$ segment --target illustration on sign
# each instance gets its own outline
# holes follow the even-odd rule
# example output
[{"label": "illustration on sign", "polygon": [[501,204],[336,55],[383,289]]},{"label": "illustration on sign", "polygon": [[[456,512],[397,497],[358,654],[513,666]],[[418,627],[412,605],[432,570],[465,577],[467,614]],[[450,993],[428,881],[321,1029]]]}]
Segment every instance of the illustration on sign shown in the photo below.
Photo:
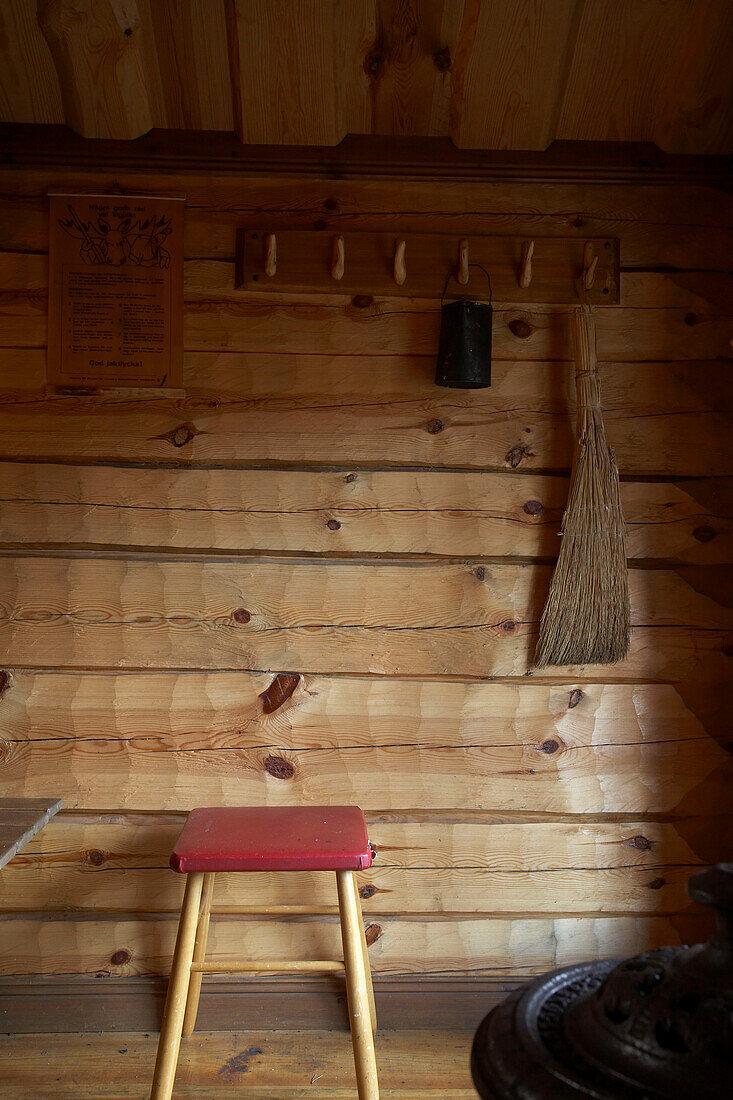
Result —
[{"label": "illustration on sign", "polygon": [[83,222],[73,205],[68,204],[69,217],[58,218],[58,225],[70,236],[79,241],[79,254],[84,263],[119,266],[129,263],[139,266],[169,268],[171,259],[170,252],[163,247],[163,243],[172,231],[172,218],[164,216],[134,220],[128,217],[116,220],[112,224],[100,215],[95,221]]},{"label": "illustration on sign", "polygon": [[182,240],[183,200],[146,196],[123,196],[57,195],[51,197],[49,381],[60,386],[155,387],[180,387],[182,376]]}]

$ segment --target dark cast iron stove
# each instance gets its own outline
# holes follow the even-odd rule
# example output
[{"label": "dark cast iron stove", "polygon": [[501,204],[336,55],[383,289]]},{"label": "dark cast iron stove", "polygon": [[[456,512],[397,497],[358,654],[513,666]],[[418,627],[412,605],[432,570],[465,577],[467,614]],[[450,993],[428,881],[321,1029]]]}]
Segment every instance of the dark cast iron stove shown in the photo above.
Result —
[{"label": "dark cast iron stove", "polygon": [[471,1067],[475,1086],[483,1100],[722,1100],[733,1095],[733,864],[722,864],[694,875],[687,885],[691,898],[715,910],[718,930],[706,944],[683,947],[663,947],[624,961],[603,961],[563,968],[539,979],[513,994],[483,1020],[474,1039]]}]

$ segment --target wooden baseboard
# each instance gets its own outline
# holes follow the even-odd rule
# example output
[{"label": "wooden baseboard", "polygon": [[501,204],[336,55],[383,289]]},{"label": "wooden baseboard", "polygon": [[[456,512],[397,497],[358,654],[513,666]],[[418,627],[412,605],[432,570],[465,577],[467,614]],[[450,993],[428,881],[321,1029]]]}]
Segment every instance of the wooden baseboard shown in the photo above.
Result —
[{"label": "wooden baseboard", "polygon": [[[159,978],[59,979],[30,978],[0,981],[0,1033],[47,1033],[120,1031],[153,1032],[159,1029],[167,980]],[[336,1029],[348,1027],[345,987],[339,978],[298,979],[283,977],[264,980],[240,978],[204,979],[197,1027],[204,1031],[259,1029]],[[390,1029],[425,1028],[474,1029],[486,1013],[522,983],[484,978],[387,978],[374,981],[380,1028]]]}]

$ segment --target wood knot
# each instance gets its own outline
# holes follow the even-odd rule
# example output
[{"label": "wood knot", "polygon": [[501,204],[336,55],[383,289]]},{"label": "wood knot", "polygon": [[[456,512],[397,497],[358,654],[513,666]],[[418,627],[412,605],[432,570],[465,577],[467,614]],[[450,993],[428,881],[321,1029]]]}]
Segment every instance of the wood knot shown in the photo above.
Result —
[{"label": "wood knot", "polygon": [[2,697],[10,687],[12,680],[11,674],[5,670],[0,670],[0,697]]},{"label": "wood knot", "polygon": [[580,216],[576,216],[576,218],[572,220],[572,225],[577,228],[579,228],[585,225],[585,220]]},{"label": "wood knot", "polygon": [[327,527],[332,531],[336,531],[341,528],[341,524],[337,519],[332,518],[327,521]]},{"label": "wood knot", "polygon": [[323,208],[330,212],[337,212],[339,209],[339,204],[337,200],[333,198],[327,198],[323,203]]},{"label": "wood knot", "polygon": [[385,57],[382,51],[377,49],[373,49],[366,54],[363,64],[364,71],[370,78],[374,79],[378,77],[385,61]]},{"label": "wood knot", "polygon": [[131,956],[130,950],[125,949],[118,949],[111,955],[110,962],[116,966],[121,966],[129,963]]},{"label": "wood knot", "polygon": [[651,841],[642,834],[638,834],[622,842],[636,850],[647,851],[651,849],[652,845]]},{"label": "wood knot", "polygon": [[239,608],[234,611],[232,616],[235,622],[241,624],[245,624],[251,622],[251,614],[246,608]]},{"label": "wood knot", "polygon": [[87,857],[90,863],[95,866],[99,866],[105,862],[105,854],[99,850],[93,849],[88,852]]},{"label": "wood knot", "polygon": [[535,457],[535,453],[531,451],[528,447],[523,444],[516,444],[508,451],[505,457],[505,462],[512,468],[517,468],[525,457]]},{"label": "wood knot", "polygon": [[542,514],[543,510],[543,505],[538,500],[528,500],[523,506],[523,510],[526,514],[534,516]]},{"label": "wood knot", "polygon": [[540,747],[542,752],[549,754],[557,752],[560,747],[559,742],[554,739],[545,740]]},{"label": "wood knot", "polygon": [[443,431],[444,427],[444,424],[442,420],[438,418],[434,418],[427,422],[426,427],[426,431],[431,434],[437,434]]},{"label": "wood knot", "polygon": [[533,330],[531,325],[526,320],[518,318],[509,323],[508,326],[510,330],[517,338],[524,339],[528,338],[532,333]]},{"label": "wood knot", "polygon": [[262,702],[262,709],[264,714],[271,714],[284,704],[292,695],[301,679],[300,674],[277,674],[266,690],[260,694],[259,698]]},{"label": "wood knot", "polygon": [[447,46],[433,53],[433,59],[436,69],[440,72],[446,72],[451,69],[452,61],[450,50]]},{"label": "wood knot", "polygon": [[175,447],[180,448],[184,446],[197,434],[192,424],[186,424],[180,426],[170,433],[169,437],[171,442]]},{"label": "wood knot", "polygon": [[500,624],[502,630],[508,633],[514,631],[517,625],[515,621],[511,619],[507,619]]},{"label": "wood knot", "polygon": [[383,930],[381,926],[377,924],[370,924],[365,931],[365,937],[367,946],[370,946],[378,940],[383,935]]},{"label": "wood knot", "polygon": [[581,701],[584,697],[584,693],[581,689],[577,688],[571,691],[569,697],[568,706],[569,710],[575,708]]},{"label": "wood knot", "polygon": [[485,580],[486,573],[485,566],[480,565],[475,568],[474,573],[478,580],[482,581]]},{"label": "wood knot", "polygon": [[352,299],[352,303],[355,308],[360,309],[365,309],[372,306],[374,302],[373,296],[366,294],[357,294]]},{"label": "wood knot", "polygon": [[363,900],[367,900],[374,896],[377,892],[377,888],[373,884],[369,883],[370,884],[366,884],[359,889],[359,895]]},{"label": "wood knot", "polygon": [[282,756],[268,755],[264,761],[264,767],[268,774],[277,779],[285,780],[293,778],[295,771],[294,765]]},{"label": "wood knot", "polygon": [[345,483],[353,483],[356,479],[356,474],[352,473],[348,473],[344,478]]},{"label": "wood knot", "polygon": [[693,530],[693,537],[698,541],[705,543],[709,542],[715,538],[717,534],[716,530],[709,526],[700,526]]},{"label": "wood knot", "polygon": [[662,877],[657,877],[649,882],[647,885],[649,889],[655,890],[659,890],[666,884],[666,880]]},{"label": "wood knot", "polygon": [[686,325],[691,327],[697,324],[699,320],[698,316],[693,312],[688,312],[684,318],[684,322]]}]

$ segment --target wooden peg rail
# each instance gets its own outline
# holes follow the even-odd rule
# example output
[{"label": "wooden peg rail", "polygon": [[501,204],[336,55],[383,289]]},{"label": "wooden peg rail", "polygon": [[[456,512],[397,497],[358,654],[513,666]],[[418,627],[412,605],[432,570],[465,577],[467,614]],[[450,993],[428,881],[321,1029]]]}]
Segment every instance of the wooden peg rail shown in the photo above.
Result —
[{"label": "wooden peg rail", "polygon": [[333,228],[321,230],[275,230],[266,226],[237,230],[235,289],[271,293],[371,295],[440,299],[448,273],[457,276],[450,284],[450,298],[488,299],[487,279],[475,264],[485,268],[491,277],[494,302],[566,304],[619,304],[619,239],[607,238],[502,236],[443,234],[402,234],[398,232],[338,232]]}]

